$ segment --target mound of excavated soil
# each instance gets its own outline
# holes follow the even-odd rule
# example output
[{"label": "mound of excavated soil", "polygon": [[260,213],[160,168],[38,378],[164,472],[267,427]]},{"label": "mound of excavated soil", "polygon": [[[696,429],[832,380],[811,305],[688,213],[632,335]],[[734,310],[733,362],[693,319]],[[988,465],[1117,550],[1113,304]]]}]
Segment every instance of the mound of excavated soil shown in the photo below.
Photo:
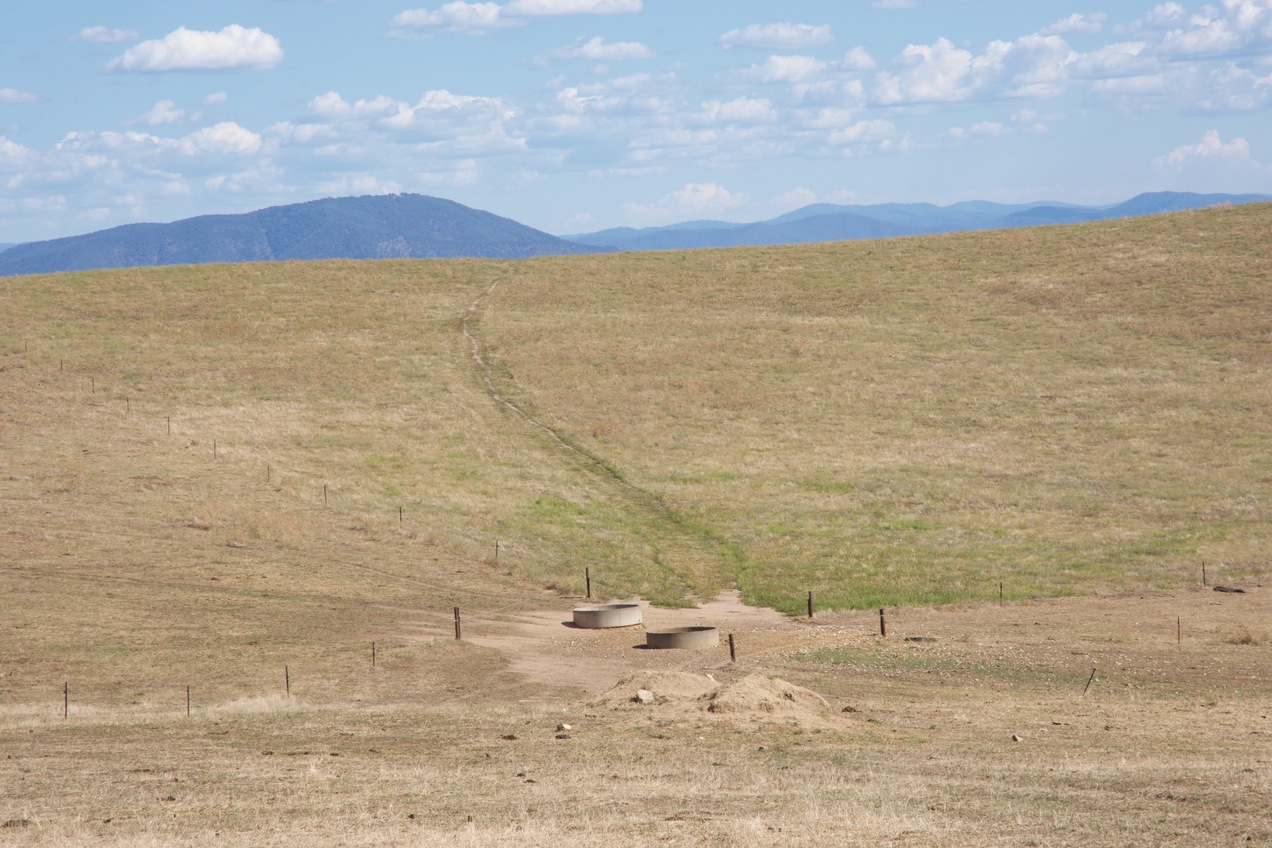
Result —
[{"label": "mound of excavated soil", "polygon": [[720,687],[710,694],[706,710],[717,715],[738,715],[750,717],[770,715],[776,718],[798,718],[806,716],[819,716],[829,710],[829,705],[824,698],[812,691],[778,678],[757,674],[751,674],[739,680]]},{"label": "mound of excavated soil", "polygon": [[725,720],[735,724],[755,725],[776,723],[806,727],[825,727],[834,725],[827,701],[815,692],[781,679],[760,674],[752,674],[735,681],[722,683],[709,676],[680,672],[641,671],[628,677],[597,698],[588,702],[590,706],[626,711],[642,717],[659,720],[692,719]]},{"label": "mound of excavated soil", "polygon": [[691,701],[709,695],[722,685],[710,676],[682,672],[642,670],[626,677],[613,687],[588,703],[594,706],[617,708],[639,704],[637,693],[643,691],[652,693],[654,706]]}]

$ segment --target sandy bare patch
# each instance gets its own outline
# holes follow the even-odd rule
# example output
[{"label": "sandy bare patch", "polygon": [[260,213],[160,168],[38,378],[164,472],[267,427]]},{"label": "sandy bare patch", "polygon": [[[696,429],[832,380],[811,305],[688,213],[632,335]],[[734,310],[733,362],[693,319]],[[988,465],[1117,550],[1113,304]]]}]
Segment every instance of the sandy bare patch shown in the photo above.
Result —
[{"label": "sandy bare patch", "polygon": [[[717,626],[723,634],[733,632],[751,648],[770,644],[782,634],[797,634],[802,628],[777,611],[743,605],[736,590],[726,592],[697,608],[669,609],[652,607],[643,599],[634,599],[642,608],[643,625],[596,630],[574,627],[571,607],[463,618],[463,639],[500,651],[508,658],[510,670],[526,679],[526,700],[533,700],[561,689],[574,689],[590,694],[603,692],[625,676],[641,670],[707,672],[729,665],[727,634],[719,647],[707,650],[649,650],[644,647],[646,630],[701,625]],[[439,635],[452,625],[439,623],[434,628]]]},{"label": "sandy bare patch", "polygon": [[808,689],[769,675],[753,673],[736,680],[723,682],[709,675],[699,675],[680,672],[658,672],[644,671],[629,676],[600,696],[586,703],[590,707],[625,712],[640,719],[651,721],[717,720],[740,726],[757,727],[774,724],[804,728],[829,728],[843,723],[832,720],[830,705],[823,697]]}]

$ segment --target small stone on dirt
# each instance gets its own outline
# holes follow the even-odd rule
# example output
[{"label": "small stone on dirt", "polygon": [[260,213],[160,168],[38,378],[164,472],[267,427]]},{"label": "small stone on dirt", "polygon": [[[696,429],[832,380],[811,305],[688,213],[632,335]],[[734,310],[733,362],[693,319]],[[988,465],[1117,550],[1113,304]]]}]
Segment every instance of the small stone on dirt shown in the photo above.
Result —
[{"label": "small stone on dirt", "polygon": [[558,732],[566,732],[572,730],[572,726],[566,723],[561,723],[557,725],[556,730]]},{"label": "small stone on dirt", "polygon": [[645,705],[652,704],[655,699],[654,693],[646,689],[638,689],[632,701]]},{"label": "small stone on dirt", "polygon": [[1016,734],[1013,734],[1011,738],[1013,742],[1020,742],[1022,741],[1022,737]]}]

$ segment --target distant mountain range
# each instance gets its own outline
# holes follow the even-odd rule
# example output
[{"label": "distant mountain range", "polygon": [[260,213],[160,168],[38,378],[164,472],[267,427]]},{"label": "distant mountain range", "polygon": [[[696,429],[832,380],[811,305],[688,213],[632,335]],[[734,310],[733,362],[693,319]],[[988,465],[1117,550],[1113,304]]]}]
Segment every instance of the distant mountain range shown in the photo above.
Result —
[{"label": "distant mountain range", "polygon": [[0,276],[9,275],[140,266],[255,261],[318,259],[450,258],[454,257],[505,258],[603,252],[608,250],[569,242],[502,217],[443,199],[419,195],[389,195],[329,199],[275,207],[244,214],[203,216],[166,224],[131,224],[80,236],[16,245],[0,253]]},{"label": "distant mountain range", "polygon": [[0,276],[136,266],[282,260],[420,258],[509,258],[622,251],[668,250],[838,241],[1083,222],[1233,204],[1272,201],[1272,195],[1240,195],[1163,192],[1143,194],[1117,205],[1092,207],[1043,202],[1013,205],[971,200],[943,207],[923,203],[860,205],[814,204],[767,221],[743,224],[715,221],[697,221],[645,229],[620,228],[559,238],[499,216],[442,199],[415,194],[340,198],[274,207],[244,214],[202,216],[166,224],[133,224],[73,237],[0,247]]},{"label": "distant mountain range", "polygon": [[744,224],[709,221],[698,221],[644,229],[620,228],[562,237],[583,245],[603,246],[630,251],[749,246],[863,239],[1074,223],[1186,210],[1221,205],[1272,201],[1272,195],[1240,195],[1161,192],[1144,194],[1112,206],[1092,207],[1046,202],[1010,205],[981,201],[969,201],[941,207],[926,203],[861,205],[813,204],[767,221]]}]

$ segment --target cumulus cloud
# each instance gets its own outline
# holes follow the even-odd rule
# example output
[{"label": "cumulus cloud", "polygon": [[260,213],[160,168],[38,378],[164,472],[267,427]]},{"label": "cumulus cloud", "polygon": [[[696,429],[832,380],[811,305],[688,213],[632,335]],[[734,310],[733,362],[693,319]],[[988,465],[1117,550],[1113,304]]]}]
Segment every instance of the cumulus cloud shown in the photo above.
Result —
[{"label": "cumulus cloud", "polygon": [[454,0],[435,9],[421,8],[404,10],[389,20],[390,34],[400,38],[428,37],[432,33],[438,31],[481,35],[500,28],[522,26],[529,17],[591,14],[600,15],[635,13],[643,10],[641,0],[515,0],[505,5],[493,2],[469,2]]},{"label": "cumulus cloud", "polygon": [[1229,61],[1224,66],[1211,70],[1207,82],[1208,91],[1199,104],[1202,110],[1214,112],[1252,112],[1263,108],[1272,102],[1272,73],[1263,76]]},{"label": "cumulus cloud", "polygon": [[1191,145],[1183,145],[1154,160],[1156,166],[1163,169],[1177,169],[1194,160],[1203,159],[1219,159],[1234,162],[1250,162],[1250,150],[1248,142],[1243,138],[1236,138],[1226,144],[1222,141],[1217,130],[1212,129],[1203,135],[1199,143]]},{"label": "cumulus cloud", "polygon": [[702,119],[709,123],[765,123],[775,121],[778,115],[768,98],[750,98],[743,96],[727,102],[713,100],[702,103]]},{"label": "cumulus cloud", "polygon": [[501,6],[493,2],[471,3],[458,1],[445,4],[433,12],[423,8],[403,11],[390,20],[391,31],[396,35],[406,35],[413,31],[436,29],[447,31],[481,34],[496,28],[519,25],[520,22],[505,17]]},{"label": "cumulus cloud", "polygon": [[227,102],[229,98],[228,92],[220,91],[208,95],[202,100],[202,105],[207,106],[221,105]]},{"label": "cumulus cloud", "polygon": [[643,8],[642,0],[513,0],[506,7],[507,14],[518,16],[544,16],[589,14],[594,15],[605,15],[639,13]]},{"label": "cumulus cloud", "polygon": [[695,219],[723,214],[748,204],[749,198],[744,194],[731,192],[716,183],[688,183],[682,188],[667,195],[655,203],[647,205],[630,203],[622,205],[622,212],[628,220],[640,225],[652,225],[691,218]]},{"label": "cumulus cloud", "polygon": [[352,104],[346,102],[339,93],[332,91],[314,98],[307,104],[305,115],[321,120],[338,121],[371,117],[384,117],[398,114],[404,106],[398,101],[383,95],[370,100],[361,99]]},{"label": "cumulus cloud", "polygon": [[826,64],[812,57],[800,55],[774,55],[769,57],[763,65],[752,65],[747,74],[749,78],[768,83],[802,83],[818,78],[826,68]]},{"label": "cumulus cloud", "polygon": [[1239,136],[1225,143],[1217,130],[1210,130],[1204,134],[1198,143],[1182,145],[1153,160],[1153,165],[1167,184],[1190,190],[1246,192],[1265,190],[1272,182],[1272,168],[1253,158],[1249,143]]},{"label": "cumulus cloud", "polygon": [[185,117],[185,111],[176,107],[172,100],[164,100],[158,102],[145,114],[139,119],[140,123],[150,126],[156,126],[177,123]]},{"label": "cumulus cloud", "polygon": [[208,127],[202,128],[180,138],[168,138],[140,132],[103,132],[99,133],[71,132],[56,145],[56,150],[63,153],[150,154],[173,154],[186,157],[218,156],[245,156],[260,152],[262,148],[261,136],[233,122],[224,122]]},{"label": "cumulus cloud", "polygon": [[835,131],[831,133],[828,140],[831,145],[836,146],[857,145],[883,142],[893,138],[896,134],[896,127],[890,120],[874,119],[859,122]]},{"label": "cumulus cloud", "polygon": [[177,150],[188,156],[196,156],[204,154],[239,156],[250,155],[260,152],[262,145],[262,139],[260,135],[244,128],[234,122],[222,122],[210,127],[201,129],[177,141]]},{"label": "cumulus cloud", "polygon": [[991,121],[976,122],[969,127],[955,127],[949,130],[947,135],[954,139],[975,138],[992,138],[1007,134],[1010,130],[1002,123]]},{"label": "cumulus cloud", "polygon": [[805,24],[779,23],[766,25],[753,25],[727,32],[719,38],[719,43],[726,49],[741,47],[780,50],[793,50],[824,45],[833,40],[832,28],[827,25],[814,26]]},{"label": "cumulus cloud", "polygon": [[955,47],[949,40],[942,38],[932,45],[907,45],[898,58],[897,63],[902,69],[895,73],[881,72],[876,79],[876,100],[885,105],[914,102],[957,101],[968,96],[971,86],[969,78],[973,65],[973,56],[970,51]]},{"label": "cumulus cloud", "polygon": [[849,71],[863,71],[870,70],[877,66],[874,59],[868,51],[861,47],[856,47],[847,51],[838,65],[843,69]]},{"label": "cumulus cloud", "polygon": [[9,167],[24,167],[36,157],[35,151],[0,135],[0,166]]},{"label": "cumulus cloud", "polygon": [[246,28],[234,23],[217,32],[195,31],[181,27],[161,39],[142,42],[107,64],[106,71],[166,72],[177,71],[225,71],[243,69],[266,69],[276,67],[283,60],[283,51],[279,40],[257,28]]},{"label": "cumulus cloud", "polygon": [[38,101],[38,97],[33,93],[21,91],[13,88],[0,88],[0,103],[19,104],[23,104],[34,103]]},{"label": "cumulus cloud", "polygon": [[992,41],[980,55],[955,46],[943,37],[931,45],[908,45],[897,59],[898,71],[879,73],[875,81],[875,100],[882,105],[893,105],[965,101],[977,96],[1036,97],[1052,97],[1061,94],[1078,57],[1059,36],[1029,35],[1012,42]]},{"label": "cumulus cloud", "polygon": [[311,152],[330,158],[348,161],[368,161],[396,147],[410,147],[416,152],[436,156],[471,156],[478,152],[497,153],[526,150],[526,142],[516,125],[517,112],[499,98],[460,95],[444,90],[431,90],[414,103],[384,96],[350,102],[334,91],[312,98],[298,123],[284,122],[269,127],[269,135],[283,144],[311,146]]},{"label": "cumulus cloud", "polygon": [[81,29],[78,33],[71,37],[71,40],[98,44],[126,42],[139,40],[141,36],[137,31],[99,26],[92,26]]},{"label": "cumulus cloud", "polygon": [[1107,17],[1106,13],[1098,12],[1099,13],[1079,14],[1075,13],[1066,18],[1040,30],[1038,35],[1097,34],[1102,30]]},{"label": "cumulus cloud", "polygon": [[606,62],[649,58],[655,55],[653,49],[637,42],[621,42],[606,44],[601,36],[589,38],[581,38],[573,44],[553,51],[551,57],[561,59],[581,59]]},{"label": "cumulus cloud", "polygon": [[1267,0],[1223,0],[1219,6],[1206,5],[1190,16],[1176,3],[1168,3],[1153,10],[1139,25],[1163,31],[1158,49],[1162,54],[1173,58],[1225,56],[1249,51],[1262,52],[1272,46],[1272,3]]}]

